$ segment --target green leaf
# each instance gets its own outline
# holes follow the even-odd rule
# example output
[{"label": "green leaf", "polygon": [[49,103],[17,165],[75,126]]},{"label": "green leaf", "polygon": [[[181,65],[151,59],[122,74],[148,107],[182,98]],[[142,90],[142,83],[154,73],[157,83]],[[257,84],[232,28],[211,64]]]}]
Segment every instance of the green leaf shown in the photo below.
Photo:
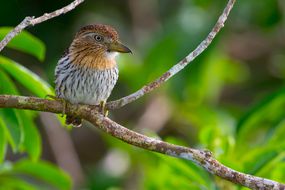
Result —
[{"label": "green leaf", "polygon": [[13,172],[14,172],[22,174],[27,174],[44,181],[60,189],[65,190],[71,189],[72,183],[70,178],[65,172],[51,164],[47,162],[39,161],[41,162],[32,162],[27,160],[23,160],[16,163],[15,164],[13,168]]},{"label": "green leaf", "polygon": [[[33,122],[31,114],[27,114],[31,111],[18,110],[10,109],[4,109],[0,111],[0,115],[2,111],[4,126],[7,132],[8,139],[14,151],[17,151],[18,147],[22,144],[23,149],[27,151],[32,160],[34,161],[38,159],[41,153],[41,139],[37,129]],[[19,94],[18,91],[13,83],[5,73],[0,70],[0,79],[5,85],[0,85],[0,93],[7,94]],[[9,115],[6,119],[4,118],[7,113]],[[0,66],[1,68],[1,61]],[[0,58],[1,60],[1,55]]]},{"label": "green leaf", "polygon": [[285,88],[283,88],[278,91],[274,93],[273,93],[265,98],[256,105],[253,107],[242,117],[237,125],[237,130],[240,131],[243,126],[248,122],[249,122],[252,117],[257,114],[259,114],[257,113],[263,110],[261,109],[267,108],[265,107],[269,105],[275,100],[281,98],[285,96]]},{"label": "green leaf", "polygon": [[270,178],[272,176],[268,175],[270,174],[284,162],[285,157],[285,153],[284,151],[282,152],[277,156],[261,168],[262,169],[255,174],[258,176]]},{"label": "green leaf", "polygon": [[240,161],[241,162],[244,164],[244,170],[246,173],[253,174],[253,175],[260,171],[264,166],[278,156],[278,151],[274,148],[276,147],[267,147],[269,148],[259,147],[261,148],[257,148],[248,152],[244,156]]},{"label": "green leaf", "polygon": [[25,150],[26,150],[30,157],[32,161],[37,161],[39,158],[41,154],[42,149],[41,148],[41,138],[38,130],[33,121],[31,117],[29,117],[27,113],[29,111],[21,111],[20,114],[22,118],[26,118],[22,120],[23,124],[24,137],[23,148]]},{"label": "green leaf", "polygon": [[5,133],[5,124],[2,118],[0,116],[0,162],[1,164],[4,160],[6,152],[7,145],[7,141]]},{"label": "green leaf", "polygon": [[[6,108],[8,109],[0,109],[0,116],[2,119],[4,123],[7,138],[14,152],[16,152],[23,141],[23,128],[21,122],[20,124],[20,119],[21,119],[19,115],[18,110],[10,109]],[[1,83],[6,85],[0,85],[0,93],[11,94],[18,94],[18,92],[16,88],[10,78],[1,70],[0,71],[0,77]]]},{"label": "green leaf", "polygon": [[24,135],[23,131],[23,127],[19,113],[18,114],[17,110],[6,108],[8,109],[0,109],[0,117],[2,118],[5,125],[6,135],[7,133],[7,138],[14,152],[17,152],[20,146],[23,142]]},{"label": "green leaf", "polygon": [[174,173],[181,178],[185,178],[185,180],[189,180],[200,185],[202,187],[206,187],[210,185],[210,181],[206,173],[199,168],[199,167],[192,163],[188,161],[182,160],[175,158],[166,157],[165,155],[157,154],[162,160],[160,161],[164,162],[165,166],[171,167],[172,173]]},{"label": "green leaf", "polygon": [[[265,98],[252,108],[242,117],[237,125],[237,143],[243,146],[236,146],[241,148],[241,150],[246,150],[245,146],[249,144],[266,144],[269,139],[266,135],[268,136],[268,131],[272,130],[272,126],[276,126],[276,124],[280,123],[280,119],[284,118],[285,114],[284,110],[285,102],[285,88],[283,88],[278,91],[271,94]],[[258,138],[253,135],[258,135],[259,142],[256,142],[255,138]]]},{"label": "green leaf", "polygon": [[[201,169],[194,165],[193,163],[189,164],[188,165],[189,161],[183,162],[185,161],[181,160],[165,156],[166,155],[155,154],[160,158],[156,164],[155,162],[155,166],[146,166],[149,168],[146,170],[145,177],[146,177],[145,182],[146,189],[176,189],[174,188],[183,189],[210,189],[211,183],[206,175],[201,174]],[[159,175],[157,175],[157,171],[159,171]]]},{"label": "green leaf", "polygon": [[1,61],[0,63],[0,82],[1,80],[0,87],[0,93],[3,94],[10,94],[15,95],[19,94],[17,89],[13,82],[9,77],[1,68]]},{"label": "green leaf", "polygon": [[272,170],[272,174],[271,179],[273,179],[277,181],[282,182],[284,183],[285,181],[285,171],[284,173],[285,169],[285,164],[284,162],[279,164],[278,163],[278,168],[277,166],[273,172]]},{"label": "green leaf", "polygon": [[24,181],[25,180],[17,179],[19,178],[8,176],[10,177],[5,177],[1,176],[0,179],[1,189],[5,190],[3,189],[12,190],[12,189],[19,190],[36,190],[40,188],[38,187],[37,187]]},{"label": "green leaf", "polygon": [[276,125],[277,126],[273,128],[274,130],[270,136],[269,137],[268,144],[272,145],[281,144],[285,144],[284,140],[285,132],[285,120],[284,118]]},{"label": "green leaf", "polygon": [[49,84],[47,83],[34,73],[21,65],[15,62],[14,61],[2,56],[0,56],[0,67],[2,68],[12,76],[20,83],[36,95],[40,97],[45,97],[47,94],[52,95],[53,91]]},{"label": "green leaf", "polygon": [[[43,42],[37,38],[33,36],[33,35],[26,31],[22,31],[21,33],[11,40],[7,46],[14,49],[27,53],[34,56],[40,60],[41,61],[43,61],[45,56],[45,46]],[[1,27],[0,30],[0,40],[1,40],[14,28],[10,27]]]}]

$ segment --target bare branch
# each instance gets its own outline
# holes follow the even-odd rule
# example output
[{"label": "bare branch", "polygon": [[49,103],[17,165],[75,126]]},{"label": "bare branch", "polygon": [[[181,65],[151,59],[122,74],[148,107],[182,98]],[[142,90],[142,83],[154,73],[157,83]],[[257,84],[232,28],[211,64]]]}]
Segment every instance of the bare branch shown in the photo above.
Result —
[{"label": "bare branch", "polygon": [[[84,105],[74,105],[68,104],[67,106],[66,113],[80,117],[90,122],[105,132],[116,138],[135,146],[148,150],[192,161],[202,167],[209,172],[224,179],[240,185],[254,189],[273,190],[285,190],[285,185],[271,180],[250,175],[236,171],[223,165],[215,159],[209,151],[203,150],[199,150],[176,145],[152,138],[143,135],[128,129],[120,125],[97,112],[94,106]],[[25,109],[57,113],[61,113],[63,110],[63,106],[60,101],[43,99],[32,97],[5,95],[0,95],[0,108],[10,108]]]},{"label": "bare branch", "polygon": [[183,69],[205,50],[211,43],[215,37],[224,25],[224,24],[227,19],[230,12],[231,11],[236,0],[229,0],[223,12],[219,18],[217,22],[210,33],[208,34],[207,38],[200,43],[196,49],[189,54],[183,59],[154,81],[142,87],[142,88],[135,92],[129,95],[114,101],[108,102],[106,106],[110,109],[117,109],[123,107],[123,106],[132,102],[157,88],[173,76]]},{"label": "bare branch", "polygon": [[45,13],[45,14],[41,16],[36,18],[32,17],[27,17],[16,27],[6,35],[4,39],[0,42],[0,53],[6,45],[17,35],[24,29],[29,26],[31,25],[35,25],[43,22],[47,20],[51,19],[60,15],[68,12],[72,10],[84,1],[85,0],[74,0],[73,2],[66,6],[53,12],[49,13]]}]

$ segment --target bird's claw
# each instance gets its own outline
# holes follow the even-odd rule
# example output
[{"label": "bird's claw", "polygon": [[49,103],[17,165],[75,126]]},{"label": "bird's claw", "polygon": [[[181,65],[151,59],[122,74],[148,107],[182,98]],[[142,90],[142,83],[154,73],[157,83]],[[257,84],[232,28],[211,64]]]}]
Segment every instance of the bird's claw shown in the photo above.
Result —
[{"label": "bird's claw", "polygon": [[106,107],[106,101],[101,101],[100,104],[99,111],[105,116],[103,117],[107,117],[109,112],[107,108]]}]

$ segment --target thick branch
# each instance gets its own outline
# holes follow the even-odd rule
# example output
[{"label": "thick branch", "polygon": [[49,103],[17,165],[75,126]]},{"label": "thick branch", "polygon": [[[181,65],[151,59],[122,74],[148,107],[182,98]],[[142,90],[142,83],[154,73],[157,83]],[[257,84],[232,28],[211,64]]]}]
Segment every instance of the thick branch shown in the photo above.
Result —
[{"label": "thick branch", "polygon": [[72,10],[77,6],[85,0],[74,0],[73,2],[66,6],[53,12],[49,13],[45,13],[45,14],[41,16],[36,18],[32,17],[27,17],[16,27],[6,35],[4,39],[0,42],[0,53],[4,47],[17,35],[24,29],[30,25],[35,25],[43,22],[47,20],[51,19],[60,15],[68,12]]},{"label": "thick branch", "polygon": [[[223,165],[216,160],[209,151],[193,149],[168,143],[163,141],[148,137],[130,130],[105,117],[97,112],[94,106],[82,105],[74,105],[68,104],[66,112],[67,114],[79,116],[95,125],[105,132],[123,141],[135,146],[148,150],[192,161],[201,166],[209,172],[222,178],[237,184],[254,189],[273,190],[271,189],[280,190],[285,190],[285,185],[274,181],[250,175],[239,172]],[[60,101],[42,99],[34,97],[29,97],[6,95],[0,95],[0,108],[10,108],[25,109],[49,112],[60,113],[63,111],[63,106]]]},{"label": "thick branch", "polygon": [[107,107],[110,109],[117,109],[123,107],[123,106],[132,102],[157,88],[173,76],[183,69],[190,63],[206,49],[211,43],[215,37],[224,25],[224,24],[227,19],[230,12],[231,11],[236,0],[229,0],[227,5],[212,30],[208,35],[206,39],[201,42],[196,49],[189,54],[183,59],[154,81],[142,87],[142,88],[135,92],[129,95],[114,101],[107,103]]}]

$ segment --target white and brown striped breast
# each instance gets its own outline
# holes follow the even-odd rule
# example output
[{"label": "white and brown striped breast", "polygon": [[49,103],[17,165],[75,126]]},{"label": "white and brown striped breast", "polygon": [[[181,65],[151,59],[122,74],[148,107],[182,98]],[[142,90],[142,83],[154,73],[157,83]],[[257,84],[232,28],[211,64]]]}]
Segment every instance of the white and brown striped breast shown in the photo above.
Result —
[{"label": "white and brown striped breast", "polygon": [[80,103],[85,104],[96,105],[100,103],[100,101],[106,101],[110,95],[118,79],[118,70],[117,66],[106,69],[99,70],[94,68],[86,67],[82,67],[78,64],[74,64],[70,63],[71,57],[67,54],[60,59],[56,67],[55,73],[55,77],[56,93],[57,97],[66,99],[72,103]]}]

